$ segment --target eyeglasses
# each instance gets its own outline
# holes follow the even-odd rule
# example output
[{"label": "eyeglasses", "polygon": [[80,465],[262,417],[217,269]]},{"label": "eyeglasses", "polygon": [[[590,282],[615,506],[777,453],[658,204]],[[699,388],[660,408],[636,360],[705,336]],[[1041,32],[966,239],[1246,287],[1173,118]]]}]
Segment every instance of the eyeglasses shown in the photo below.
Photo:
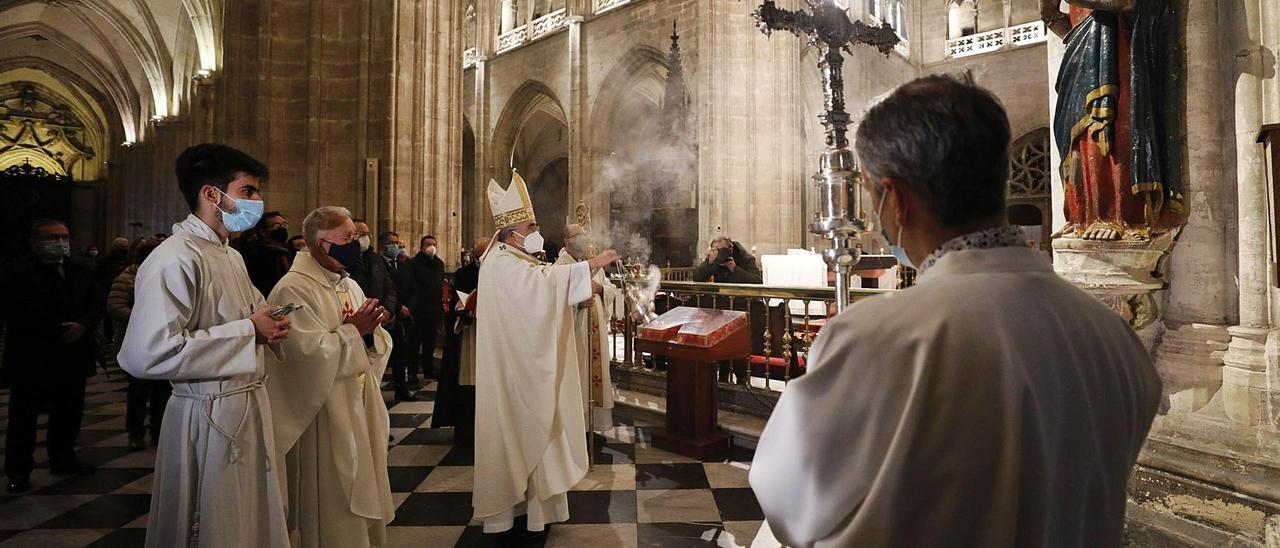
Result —
[{"label": "eyeglasses", "polygon": [[41,241],[45,241],[50,242],[57,241],[70,242],[70,236],[43,236],[41,237],[37,237],[36,240]]}]

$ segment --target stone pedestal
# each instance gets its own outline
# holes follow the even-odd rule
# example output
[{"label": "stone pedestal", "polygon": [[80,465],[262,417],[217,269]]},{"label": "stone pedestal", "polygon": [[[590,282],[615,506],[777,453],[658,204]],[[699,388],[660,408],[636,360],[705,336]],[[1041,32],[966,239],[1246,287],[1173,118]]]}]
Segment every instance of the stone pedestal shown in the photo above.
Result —
[{"label": "stone pedestal", "polygon": [[1059,275],[1097,297],[1133,326],[1150,349],[1163,328],[1158,322],[1159,316],[1155,292],[1165,288],[1162,272],[1165,261],[1176,239],[1177,231],[1171,231],[1148,240],[1093,241],[1070,237],[1059,237],[1054,240],[1053,245],[1055,255],[1054,266]]},{"label": "stone pedestal", "polygon": [[1264,421],[1268,414],[1267,357],[1266,346],[1271,330],[1238,326],[1234,326],[1228,329],[1231,336],[1230,346],[1224,358],[1222,397],[1223,408],[1228,418],[1242,425],[1255,426]]}]

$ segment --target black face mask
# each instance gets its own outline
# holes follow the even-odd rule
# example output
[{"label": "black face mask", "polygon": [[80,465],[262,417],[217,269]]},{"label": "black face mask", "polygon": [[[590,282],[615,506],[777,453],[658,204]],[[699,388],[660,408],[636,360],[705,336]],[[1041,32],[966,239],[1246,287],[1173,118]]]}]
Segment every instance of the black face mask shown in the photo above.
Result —
[{"label": "black face mask", "polygon": [[721,248],[718,252],[715,264],[723,264],[730,258],[732,254],[732,250],[729,248]]},{"label": "black face mask", "polygon": [[281,244],[286,244],[288,241],[288,229],[284,227],[280,227],[270,231],[268,234],[269,238]]},{"label": "black face mask", "polygon": [[327,253],[328,256],[338,261],[347,271],[351,271],[358,265],[361,258],[360,242],[354,240],[347,244],[341,245],[330,242],[330,247]]}]

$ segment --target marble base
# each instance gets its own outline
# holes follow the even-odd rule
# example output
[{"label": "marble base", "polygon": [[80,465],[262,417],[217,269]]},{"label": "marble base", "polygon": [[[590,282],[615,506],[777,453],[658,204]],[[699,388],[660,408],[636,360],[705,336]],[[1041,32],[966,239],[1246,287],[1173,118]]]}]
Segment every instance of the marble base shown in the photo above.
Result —
[{"label": "marble base", "polygon": [[1256,426],[1268,420],[1270,397],[1267,375],[1267,343],[1272,334],[1272,330],[1239,326],[1229,328],[1231,339],[1228,351],[1224,356],[1222,399],[1225,413],[1233,421],[1243,425]]},{"label": "marble base", "polygon": [[1165,262],[1176,240],[1178,231],[1171,231],[1148,240],[1095,241],[1066,236],[1053,240],[1055,272],[1098,298],[1132,325],[1150,346],[1154,344],[1162,329],[1157,323],[1159,313],[1155,292],[1166,287],[1163,275]]}]

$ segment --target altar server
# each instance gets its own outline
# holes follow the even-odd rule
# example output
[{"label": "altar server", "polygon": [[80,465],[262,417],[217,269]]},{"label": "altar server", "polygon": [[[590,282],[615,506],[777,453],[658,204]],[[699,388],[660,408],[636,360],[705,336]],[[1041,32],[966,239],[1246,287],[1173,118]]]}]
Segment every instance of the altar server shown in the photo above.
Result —
[{"label": "altar server", "polygon": [[904,85],[868,112],[857,130],[857,151],[877,222],[902,263],[919,265],[918,285],[895,294],[859,301],[826,326],[812,346],[809,373],[788,384],[759,442],[749,479],[775,536],[787,546],[1117,546],[1123,543],[1127,481],[1156,411],[1161,385],[1145,348],[1126,321],[1091,296],[1058,277],[1039,252],[1027,246],[1018,228],[1006,225],[1005,200],[1010,132],[1006,113],[991,94],[967,81],[932,75]]},{"label": "altar server", "polygon": [[245,153],[223,145],[203,144],[186,149],[174,163],[179,188],[192,211],[151,254],[136,274],[134,306],[118,358],[121,368],[138,379],[168,379],[173,385],[160,436],[146,540],[149,547],[276,547],[289,545],[281,489],[276,480],[270,406],[264,389],[264,352],[287,339],[290,327],[288,318],[272,318],[263,297],[250,281],[240,254],[228,246],[229,233],[251,229],[264,212],[258,190],[269,174],[266,167]]}]

